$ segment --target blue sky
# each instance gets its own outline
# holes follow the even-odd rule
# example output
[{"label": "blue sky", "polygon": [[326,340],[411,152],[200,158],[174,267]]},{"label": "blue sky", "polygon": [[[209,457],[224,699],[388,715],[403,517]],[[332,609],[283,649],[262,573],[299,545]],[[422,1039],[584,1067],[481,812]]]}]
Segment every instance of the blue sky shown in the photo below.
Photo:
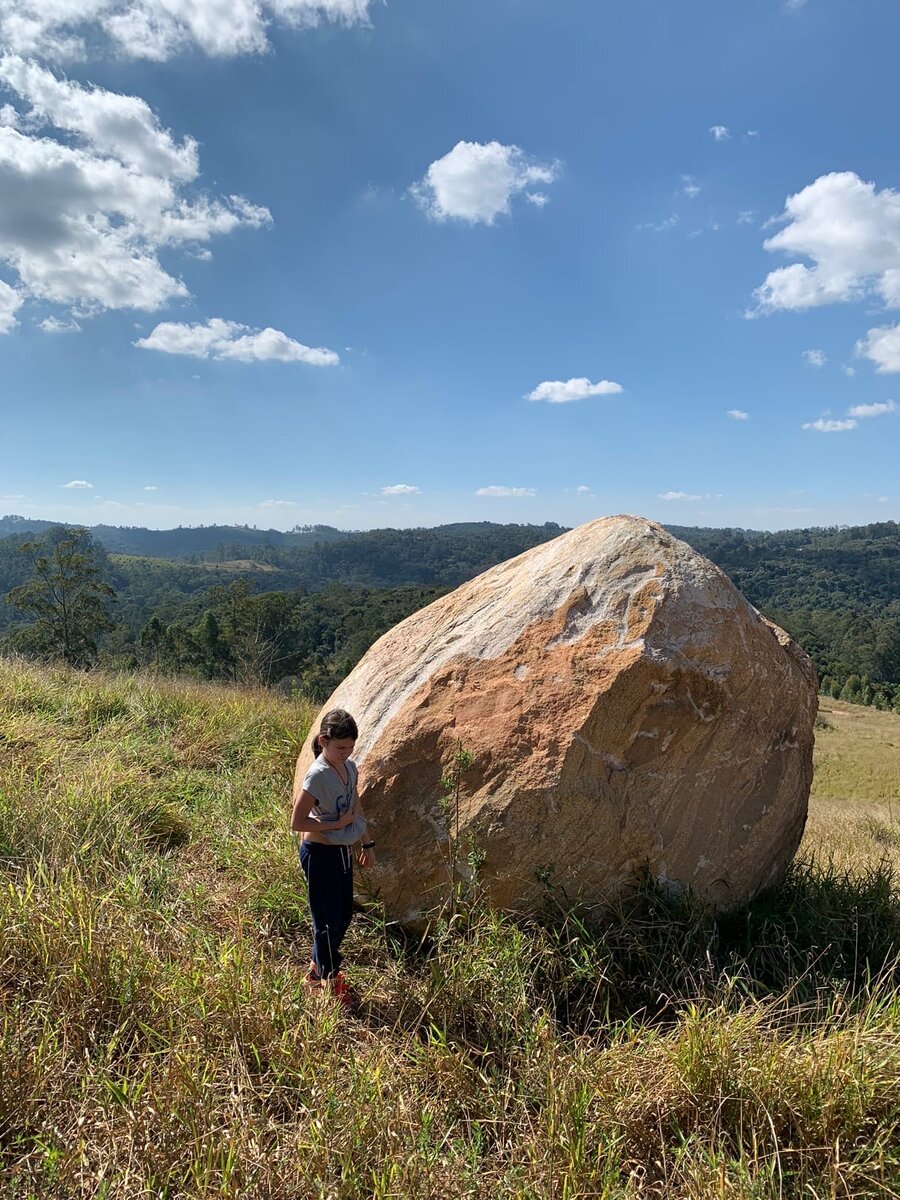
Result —
[{"label": "blue sky", "polygon": [[160,0],[83,0],[81,25],[67,24],[65,0],[0,0],[0,369],[2,373],[1,511],[69,520],[159,526],[230,521],[283,528],[316,521],[351,528],[477,520],[578,523],[606,513],[635,512],[671,523],[779,528],[899,518],[897,449],[900,408],[900,172],[897,144],[899,8],[893,0],[747,0],[743,3],[579,0],[225,0],[180,7]]}]

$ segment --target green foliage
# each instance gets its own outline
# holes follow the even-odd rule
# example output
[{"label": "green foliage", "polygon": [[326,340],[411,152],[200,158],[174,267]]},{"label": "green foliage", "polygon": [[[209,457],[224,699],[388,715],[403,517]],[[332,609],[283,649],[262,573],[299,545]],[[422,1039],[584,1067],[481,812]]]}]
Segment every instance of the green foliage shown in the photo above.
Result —
[{"label": "green foliage", "polygon": [[324,700],[382,632],[437,596],[436,591],[416,588],[374,589],[333,586],[314,593],[253,593],[246,579],[210,589],[204,597],[205,608],[192,619],[184,609],[184,619],[166,624],[154,615],[139,633],[139,656],[145,665],[166,673],[194,675],[203,679],[269,685],[282,680],[284,687]]}]

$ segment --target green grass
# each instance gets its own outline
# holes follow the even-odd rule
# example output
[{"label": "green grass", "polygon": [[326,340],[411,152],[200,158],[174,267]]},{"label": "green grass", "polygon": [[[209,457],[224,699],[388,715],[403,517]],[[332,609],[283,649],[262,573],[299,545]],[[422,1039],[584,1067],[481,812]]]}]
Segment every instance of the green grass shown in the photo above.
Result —
[{"label": "green grass", "polygon": [[599,921],[562,908],[542,921],[513,919],[470,903],[420,939],[364,912],[353,923],[346,950],[363,1008],[350,1018],[303,990],[309,936],[305,898],[286,824],[293,760],[313,714],[309,707],[260,693],[50,670],[10,661],[0,663],[0,1196],[7,1197],[237,1198],[350,1200],[439,1198],[838,1197],[900,1194],[900,838],[897,834],[900,718],[831,701],[820,731],[811,820],[800,858],[779,890],[718,920],[699,906],[642,887]]}]

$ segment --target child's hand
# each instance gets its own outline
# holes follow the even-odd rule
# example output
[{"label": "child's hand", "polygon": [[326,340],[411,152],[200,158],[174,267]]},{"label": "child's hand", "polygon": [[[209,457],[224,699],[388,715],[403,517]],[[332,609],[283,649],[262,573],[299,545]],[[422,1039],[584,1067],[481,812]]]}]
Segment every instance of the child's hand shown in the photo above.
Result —
[{"label": "child's hand", "polygon": [[361,868],[368,868],[375,865],[375,851],[374,847],[361,849],[358,859],[359,864]]},{"label": "child's hand", "polygon": [[351,824],[355,819],[355,806],[353,806],[339,819],[334,827],[338,829],[343,828]]}]

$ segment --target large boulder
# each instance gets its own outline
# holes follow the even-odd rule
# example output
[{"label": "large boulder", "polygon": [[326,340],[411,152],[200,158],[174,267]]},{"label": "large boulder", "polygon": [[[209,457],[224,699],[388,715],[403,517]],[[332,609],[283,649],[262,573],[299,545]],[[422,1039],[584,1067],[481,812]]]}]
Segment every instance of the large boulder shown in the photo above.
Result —
[{"label": "large boulder", "polygon": [[[811,661],[786,634],[759,615],[718,568],[654,522],[630,515],[598,519],[499,565],[401,622],[376,643],[326,703],[354,713],[361,731],[356,753],[365,803],[379,847],[379,864],[372,879],[391,917],[415,922],[447,896],[455,814],[448,814],[442,782],[460,745],[472,754],[472,766],[462,773],[456,869],[466,875],[473,846],[481,880],[493,904],[526,912],[539,906],[548,883],[572,901],[603,902],[644,874],[671,887],[689,889],[721,907],[740,903],[781,876],[800,842],[807,812],[818,687]],[[311,734],[303,753],[311,760]]]}]

